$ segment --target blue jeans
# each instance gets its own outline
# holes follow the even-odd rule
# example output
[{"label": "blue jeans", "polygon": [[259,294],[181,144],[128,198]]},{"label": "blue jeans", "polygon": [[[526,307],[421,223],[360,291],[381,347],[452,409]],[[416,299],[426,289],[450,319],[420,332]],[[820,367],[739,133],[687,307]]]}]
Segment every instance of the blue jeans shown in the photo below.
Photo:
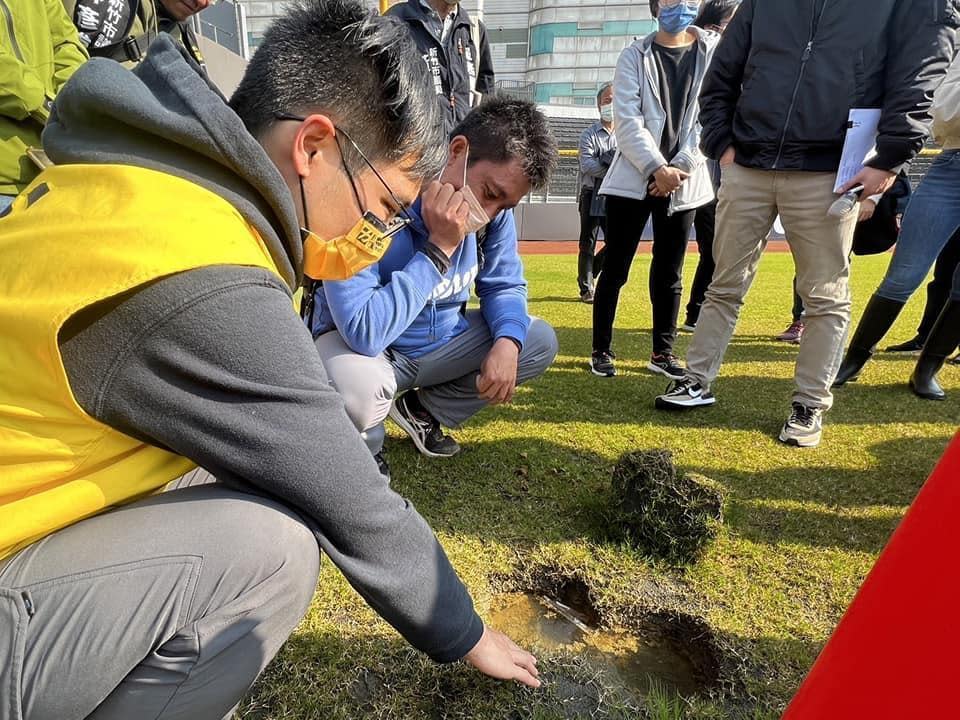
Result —
[{"label": "blue jeans", "polygon": [[[876,293],[879,297],[905,303],[923,282],[937,258],[952,236],[960,227],[960,150],[951,150],[941,154],[932,165],[910,200],[903,218],[901,234],[887,272]],[[953,296],[957,299],[957,289],[955,285]]]}]

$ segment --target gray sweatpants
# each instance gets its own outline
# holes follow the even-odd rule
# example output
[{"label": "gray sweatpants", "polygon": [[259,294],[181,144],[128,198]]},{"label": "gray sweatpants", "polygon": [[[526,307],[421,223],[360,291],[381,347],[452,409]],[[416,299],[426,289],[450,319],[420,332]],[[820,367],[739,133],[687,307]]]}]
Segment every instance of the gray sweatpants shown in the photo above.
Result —
[{"label": "gray sweatpants", "polygon": [[275,502],[217,485],[179,488],[76,523],[30,546],[0,564],[0,720],[219,720],[226,719],[305,614],[316,587],[320,555],[314,535],[296,515]]},{"label": "gray sweatpants", "polygon": [[[374,357],[357,354],[348,347],[338,332],[332,331],[318,337],[315,342],[330,382],[343,397],[347,414],[364,437],[372,453],[382,450],[384,439],[383,423],[397,393],[417,387],[419,398],[424,407],[445,427],[456,428],[486,406],[487,401],[479,397],[476,385],[480,367],[494,342],[487,324],[479,309],[466,312],[469,328],[440,348],[424,356],[413,359],[391,350]],[[533,317],[518,362],[518,384],[534,379],[544,373],[552,363],[558,351],[557,335],[548,323]]]}]

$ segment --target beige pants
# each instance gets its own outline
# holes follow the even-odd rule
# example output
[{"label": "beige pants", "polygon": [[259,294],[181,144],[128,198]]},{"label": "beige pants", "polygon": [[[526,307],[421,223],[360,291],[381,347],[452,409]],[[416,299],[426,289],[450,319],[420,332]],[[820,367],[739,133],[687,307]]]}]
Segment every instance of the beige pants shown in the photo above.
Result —
[{"label": "beige pants", "polygon": [[[753,281],[768,233],[779,211],[796,268],[797,290],[805,306],[805,328],[796,363],[794,400],[826,411],[832,404],[831,385],[839,367],[850,317],[849,262],[857,213],[851,212],[841,220],[827,215],[827,210],[837,197],[833,192],[834,173],[762,171],[734,165],[724,169],[717,214],[717,229],[713,250],[716,266],[687,356],[687,372],[707,388],[718,375],[723,356],[734,330],[744,298]],[[784,294],[784,308],[790,305],[788,294]]]}]

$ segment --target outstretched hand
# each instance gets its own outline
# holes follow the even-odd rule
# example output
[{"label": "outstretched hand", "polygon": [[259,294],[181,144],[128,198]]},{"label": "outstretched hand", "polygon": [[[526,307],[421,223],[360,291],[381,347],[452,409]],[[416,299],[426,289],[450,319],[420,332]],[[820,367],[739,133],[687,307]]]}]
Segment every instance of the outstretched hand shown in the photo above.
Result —
[{"label": "outstretched hand", "polygon": [[541,684],[538,678],[539,673],[536,666],[537,660],[533,655],[523,650],[505,635],[485,625],[481,639],[464,658],[467,662],[481,672],[491,677],[502,680],[512,680],[538,689]]}]

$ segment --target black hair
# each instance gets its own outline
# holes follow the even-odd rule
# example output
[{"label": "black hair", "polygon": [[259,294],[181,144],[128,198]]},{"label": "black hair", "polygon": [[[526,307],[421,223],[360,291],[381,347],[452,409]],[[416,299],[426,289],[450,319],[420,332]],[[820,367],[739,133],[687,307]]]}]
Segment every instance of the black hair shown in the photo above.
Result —
[{"label": "black hair", "polygon": [[600,105],[601,97],[605,91],[613,87],[613,82],[607,82],[602,84],[599,89],[597,93],[596,100],[598,108]]},{"label": "black hair", "polygon": [[693,24],[700,28],[706,28],[709,26],[720,26],[727,22],[732,18],[741,2],[741,0],[705,0],[701,7],[700,13]]},{"label": "black hair", "polygon": [[649,0],[649,6],[651,14],[653,18],[657,18],[659,11],[659,0]]},{"label": "black hair", "polygon": [[[438,103],[410,34],[399,20],[369,11],[357,0],[294,0],[268,28],[229,104],[256,138],[277,122],[277,113],[304,115],[323,112],[344,129],[371,161],[396,162],[408,157],[415,158],[407,173],[420,179],[437,175],[445,165],[446,146]],[[340,141],[346,164],[353,170],[362,169],[362,160],[348,141]]]},{"label": "black hair", "polygon": [[500,164],[517,157],[521,160],[525,174],[534,190],[545,186],[556,166],[558,153],[557,145],[544,114],[538,110],[534,103],[504,95],[490,95],[455,127],[451,134],[451,138],[462,135],[470,142],[470,162],[484,160]]}]

